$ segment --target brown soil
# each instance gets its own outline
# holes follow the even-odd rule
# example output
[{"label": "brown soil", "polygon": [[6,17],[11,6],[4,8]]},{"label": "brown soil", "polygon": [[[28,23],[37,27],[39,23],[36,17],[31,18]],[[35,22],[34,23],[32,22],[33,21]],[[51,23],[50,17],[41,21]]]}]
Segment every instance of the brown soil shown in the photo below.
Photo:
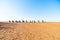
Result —
[{"label": "brown soil", "polygon": [[45,23],[0,23],[0,40],[60,40],[60,23],[56,22],[49,22]]}]

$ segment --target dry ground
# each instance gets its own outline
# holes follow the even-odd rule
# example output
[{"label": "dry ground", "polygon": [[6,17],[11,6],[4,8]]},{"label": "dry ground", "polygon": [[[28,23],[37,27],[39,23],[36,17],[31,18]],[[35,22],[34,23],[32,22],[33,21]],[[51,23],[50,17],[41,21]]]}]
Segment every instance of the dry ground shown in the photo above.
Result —
[{"label": "dry ground", "polygon": [[0,40],[60,40],[60,23],[58,22],[49,22],[45,23],[0,23]]}]

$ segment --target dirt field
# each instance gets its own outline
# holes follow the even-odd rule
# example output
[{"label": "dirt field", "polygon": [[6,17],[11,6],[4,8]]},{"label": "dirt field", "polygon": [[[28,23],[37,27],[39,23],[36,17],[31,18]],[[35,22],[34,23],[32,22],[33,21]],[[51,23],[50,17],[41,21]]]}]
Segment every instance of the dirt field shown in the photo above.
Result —
[{"label": "dirt field", "polygon": [[60,23],[54,22],[49,22],[45,23],[0,23],[0,40],[60,40]]}]

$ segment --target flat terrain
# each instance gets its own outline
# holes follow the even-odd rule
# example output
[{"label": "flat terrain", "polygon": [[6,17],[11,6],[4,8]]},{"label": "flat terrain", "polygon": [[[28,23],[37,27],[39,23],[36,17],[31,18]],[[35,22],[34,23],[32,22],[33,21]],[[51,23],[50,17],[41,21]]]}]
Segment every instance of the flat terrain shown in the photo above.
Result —
[{"label": "flat terrain", "polygon": [[60,22],[47,22],[45,23],[0,23],[0,40],[60,40]]}]

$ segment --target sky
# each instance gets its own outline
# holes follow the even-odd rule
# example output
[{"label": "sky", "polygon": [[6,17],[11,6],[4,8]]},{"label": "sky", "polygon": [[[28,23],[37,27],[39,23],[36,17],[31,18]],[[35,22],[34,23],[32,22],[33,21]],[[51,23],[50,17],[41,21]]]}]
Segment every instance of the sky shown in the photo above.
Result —
[{"label": "sky", "polygon": [[41,20],[39,21],[43,20],[51,22],[60,22],[60,0],[0,0],[0,21],[4,21],[13,20]]}]

